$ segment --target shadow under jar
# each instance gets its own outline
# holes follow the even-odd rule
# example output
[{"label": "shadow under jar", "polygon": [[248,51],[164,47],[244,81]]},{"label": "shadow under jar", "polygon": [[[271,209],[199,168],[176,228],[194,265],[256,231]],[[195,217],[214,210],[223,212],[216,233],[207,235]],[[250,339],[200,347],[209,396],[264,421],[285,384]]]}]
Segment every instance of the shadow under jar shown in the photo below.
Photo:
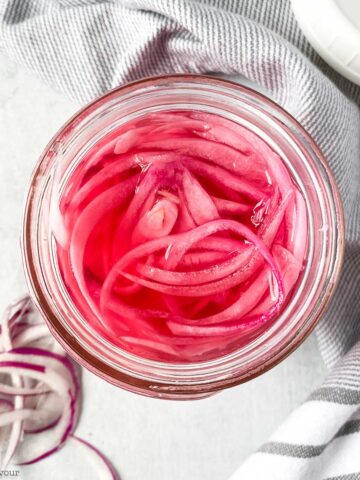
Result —
[{"label": "shadow under jar", "polygon": [[167,399],[197,399],[251,379],[274,366],[296,348],[315,326],[328,303],[338,278],[343,255],[344,225],[341,202],[333,177],[321,152],[299,123],[271,100],[250,89],[228,81],[197,75],[173,75],[146,79],[118,88],[99,98],[75,115],[51,140],[35,168],[27,200],[22,240],[25,269],[31,295],[53,334],[72,357],[95,374],[120,387],[140,394]]}]

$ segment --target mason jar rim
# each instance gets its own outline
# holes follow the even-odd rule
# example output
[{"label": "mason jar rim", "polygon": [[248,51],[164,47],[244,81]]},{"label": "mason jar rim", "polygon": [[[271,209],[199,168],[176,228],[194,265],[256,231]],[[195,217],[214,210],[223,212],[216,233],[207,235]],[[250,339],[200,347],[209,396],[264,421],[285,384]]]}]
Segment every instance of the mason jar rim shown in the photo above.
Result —
[{"label": "mason jar rim", "polygon": [[[44,150],[33,173],[25,209],[22,242],[22,250],[26,276],[31,296],[47,323],[52,333],[66,351],[85,367],[111,383],[134,392],[155,397],[181,399],[201,398],[219,390],[233,386],[260,375],[277,364],[294,350],[312,331],[329,302],[338,280],[342,262],[344,246],[344,219],[341,201],[335,181],[324,157],[314,141],[297,120],[281,107],[264,95],[240,84],[226,80],[203,75],[187,75],[179,74],[146,78],[114,89],[90,103],[74,115],[55,135]],[[129,353],[117,347],[104,344],[106,348],[114,348],[121,351],[122,363],[112,361],[95,351],[94,344],[77,336],[69,327],[54,303],[51,292],[44,281],[44,266],[39,263],[38,239],[34,227],[39,220],[36,216],[39,211],[45,190],[44,179],[49,173],[48,168],[52,161],[56,161],[59,145],[76,132],[85,121],[112,102],[121,102],[126,97],[135,99],[144,91],[151,95],[158,88],[172,88],[186,85],[190,88],[212,88],[219,92],[225,91],[239,97],[243,96],[270,110],[264,114],[276,116],[271,118],[285,131],[291,126],[311,150],[312,157],[321,173],[321,178],[326,186],[330,201],[331,214],[335,220],[330,279],[318,294],[321,298],[312,317],[305,319],[301,326],[288,338],[284,339],[281,347],[251,369],[241,375],[235,374],[236,357],[240,350],[209,361],[185,364],[181,364],[148,360]],[[129,358],[136,361],[138,368],[137,372],[125,365]],[[104,341],[97,331],[91,342]],[[287,135],[294,136],[293,132],[287,131]]]}]

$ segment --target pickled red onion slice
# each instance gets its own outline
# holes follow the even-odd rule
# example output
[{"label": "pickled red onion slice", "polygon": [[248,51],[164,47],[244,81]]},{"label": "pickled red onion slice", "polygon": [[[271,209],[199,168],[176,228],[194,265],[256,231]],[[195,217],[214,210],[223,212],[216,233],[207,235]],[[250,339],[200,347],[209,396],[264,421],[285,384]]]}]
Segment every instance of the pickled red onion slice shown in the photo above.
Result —
[{"label": "pickled red onion slice", "polygon": [[264,140],[243,126],[217,115],[193,111],[163,111],[148,114],[131,121],[108,134],[86,154],[73,172],[58,201],[67,232],[53,230],[55,238],[59,237],[57,249],[59,265],[65,284],[75,304],[89,324],[113,343],[138,355],[161,361],[188,362],[211,359],[239,348],[263,332],[276,320],[290,300],[301,274],[307,251],[307,216],[305,200],[282,159]]}]

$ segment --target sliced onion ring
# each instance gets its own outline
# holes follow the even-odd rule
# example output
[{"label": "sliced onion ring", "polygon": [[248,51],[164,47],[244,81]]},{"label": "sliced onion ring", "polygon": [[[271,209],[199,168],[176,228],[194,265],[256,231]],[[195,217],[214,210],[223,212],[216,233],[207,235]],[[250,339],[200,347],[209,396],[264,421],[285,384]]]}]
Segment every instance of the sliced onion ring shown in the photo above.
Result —
[{"label": "sliced onion ring", "polygon": [[[0,373],[2,380],[0,384],[0,407],[0,427],[11,426],[10,430],[2,429],[2,441],[7,447],[2,462],[2,470],[12,461],[15,453],[17,463],[21,465],[30,465],[53,454],[69,441],[79,443],[84,446],[91,455],[89,459],[92,464],[96,463],[98,478],[105,480],[118,480],[117,474],[111,465],[97,449],[85,441],[73,436],[80,410],[80,383],[76,367],[56,343],[46,326],[35,311],[27,295],[12,304],[6,311],[0,329]],[[48,348],[44,349],[44,338],[47,342]],[[55,397],[58,404],[53,409]]]}]

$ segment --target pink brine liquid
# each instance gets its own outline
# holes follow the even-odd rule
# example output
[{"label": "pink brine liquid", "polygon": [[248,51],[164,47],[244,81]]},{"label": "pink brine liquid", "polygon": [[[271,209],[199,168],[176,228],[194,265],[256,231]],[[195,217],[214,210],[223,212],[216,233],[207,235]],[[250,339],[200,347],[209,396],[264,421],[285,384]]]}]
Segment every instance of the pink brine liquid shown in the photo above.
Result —
[{"label": "pink brine liquid", "polygon": [[114,344],[132,353],[149,359],[172,362],[193,362],[209,360],[231,352],[247,344],[271,326],[289,301],[303,268],[307,242],[307,217],[304,199],[280,157],[259,137],[244,127],[217,115],[194,111],[166,111],[149,114],[126,124],[106,136],[90,149],[74,171],[62,190],[60,201],[60,222],[56,221],[54,229],[59,267],[66,286],[76,306],[89,325]]}]

